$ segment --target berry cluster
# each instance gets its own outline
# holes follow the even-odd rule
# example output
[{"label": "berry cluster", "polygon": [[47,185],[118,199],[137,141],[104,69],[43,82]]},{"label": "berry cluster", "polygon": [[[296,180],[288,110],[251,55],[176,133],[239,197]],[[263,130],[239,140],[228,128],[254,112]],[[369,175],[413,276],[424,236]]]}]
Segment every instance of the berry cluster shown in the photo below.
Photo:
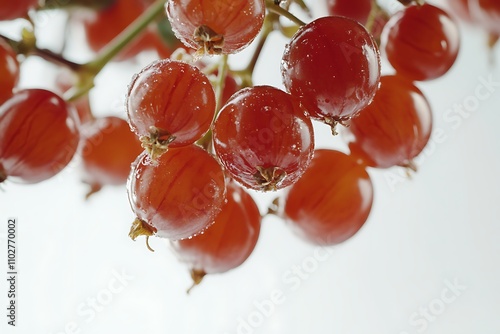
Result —
[{"label": "berry cluster", "polygon": [[[74,0],[64,4],[89,7],[87,11],[71,16],[71,24],[82,28],[88,48],[96,53],[96,58],[85,64],[75,63],[51,51],[38,48],[33,31],[25,30],[21,41],[0,37],[0,183],[8,180],[30,183],[40,182],[57,175],[76,155],[81,158],[82,180],[91,186],[87,197],[106,185],[127,184],[130,205],[136,217],[129,234],[133,240],[141,235],[167,238],[180,259],[189,263],[194,282],[199,283],[205,274],[224,272],[238,266],[248,258],[257,242],[262,216],[247,189],[263,192],[282,190],[267,214],[279,215],[301,237],[318,245],[335,245],[352,237],[365,223],[371,210],[374,191],[367,169],[399,166],[416,171],[413,160],[427,144],[432,130],[431,106],[418,86],[418,82],[440,78],[452,67],[458,55],[460,40],[457,25],[446,11],[423,1],[398,1],[405,6],[392,16],[373,0],[324,0],[330,14],[305,23],[292,13],[296,10],[308,14],[305,1],[227,0],[131,0],[88,1]],[[93,116],[88,97],[95,77],[109,61],[126,61],[145,51],[154,51],[158,59],[144,67],[130,82],[126,96],[126,118]],[[268,35],[280,32],[290,38],[282,55],[281,70],[283,89],[266,85],[253,85],[251,76]],[[19,89],[20,59],[36,55],[72,70],[73,77],[62,71],[53,91],[42,89]],[[484,27],[495,41],[500,33],[500,6],[496,1],[465,0],[453,7],[462,18]],[[336,136],[338,131],[349,147],[349,154],[334,150],[315,149],[313,122],[324,123]],[[36,8],[37,1],[16,1],[0,6],[0,20],[28,17],[59,3],[47,0],[44,7]],[[253,43],[254,55],[245,69],[237,70],[229,67],[228,58]],[[391,75],[381,75],[381,52],[393,68]]]}]

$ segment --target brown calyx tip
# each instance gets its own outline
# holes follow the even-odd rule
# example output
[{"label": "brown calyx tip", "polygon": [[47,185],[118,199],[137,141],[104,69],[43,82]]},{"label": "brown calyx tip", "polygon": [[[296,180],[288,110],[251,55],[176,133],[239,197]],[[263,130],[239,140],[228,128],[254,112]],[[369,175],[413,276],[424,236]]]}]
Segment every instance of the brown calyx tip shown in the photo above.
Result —
[{"label": "brown calyx tip", "polygon": [[349,124],[350,117],[332,117],[330,118],[324,118],[323,122],[331,127],[331,132],[333,136],[337,136],[338,134],[337,129],[337,125],[339,124],[348,128]]},{"label": "brown calyx tip", "polygon": [[500,35],[495,33],[489,33],[488,40],[488,46],[490,50],[494,48],[499,40],[500,39]]},{"label": "brown calyx tip", "polygon": [[218,55],[222,54],[222,50],[224,43],[224,36],[217,33],[209,27],[205,25],[200,25],[195,31],[193,35],[194,41],[198,44],[199,48],[196,54],[203,55],[205,54],[210,55]]},{"label": "brown calyx tip", "polygon": [[206,274],[206,272],[202,270],[195,269],[191,269],[190,273],[193,281],[193,283],[190,288],[187,289],[187,293],[188,295],[193,288],[201,283]]},{"label": "brown calyx tip", "polygon": [[167,131],[151,126],[149,136],[143,136],[140,138],[141,146],[145,149],[152,160],[156,161],[158,157],[159,157],[168,150],[168,145],[174,141],[176,137],[172,135]]},{"label": "brown calyx tip", "polygon": [[142,220],[138,218],[136,218],[132,224],[129,234],[130,238],[135,241],[138,236],[142,236],[142,235],[146,236],[146,245],[149,250],[153,252],[155,251],[150,247],[149,242],[149,237],[154,235],[156,231],[156,229],[152,227]]},{"label": "brown calyx tip", "polygon": [[488,39],[489,57],[490,65],[494,65],[495,63],[494,49],[495,47],[498,43],[500,39],[500,35],[496,33],[489,33]]},{"label": "brown calyx tip", "polygon": [[406,169],[406,174],[409,179],[413,178],[412,177],[412,173],[416,173],[418,171],[418,167],[417,166],[413,160],[410,160],[400,166],[403,167]]},{"label": "brown calyx tip", "polygon": [[102,185],[95,183],[91,184],[90,182],[89,184],[90,188],[88,192],[87,192],[85,196],[85,200],[87,200],[94,194],[98,192],[102,189]]},{"label": "brown calyx tip", "polygon": [[256,166],[257,172],[253,175],[257,182],[261,187],[261,191],[276,191],[278,187],[288,174],[280,167],[271,167],[265,168],[260,166]]}]

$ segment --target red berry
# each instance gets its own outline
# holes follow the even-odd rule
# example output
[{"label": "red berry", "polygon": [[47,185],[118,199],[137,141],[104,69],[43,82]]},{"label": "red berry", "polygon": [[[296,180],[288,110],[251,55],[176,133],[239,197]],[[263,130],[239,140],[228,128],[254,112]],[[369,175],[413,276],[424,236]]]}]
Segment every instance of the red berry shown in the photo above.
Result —
[{"label": "red berry", "polygon": [[89,195],[97,191],[104,185],[114,185],[125,184],[130,173],[131,164],[142,151],[140,144],[136,137],[131,131],[127,122],[119,117],[109,116],[108,117],[98,118],[88,122],[82,126],[82,136],[80,154],[82,158],[83,173],[84,171],[83,181],[91,186],[92,189]]},{"label": "red berry", "polygon": [[169,0],[166,6],[167,14],[174,32],[179,39],[187,46],[209,55],[218,54],[229,54],[238,52],[251,43],[258,34],[262,27],[265,13],[265,7],[264,0],[212,0],[208,1],[198,0]]},{"label": "red berry", "polygon": [[332,245],[340,243],[352,237],[365,223],[369,215],[373,200],[373,189],[371,181],[366,171],[354,158],[338,151],[321,149],[316,151],[310,166],[299,181],[290,188],[285,196],[284,216],[294,231],[306,240],[315,244],[324,245]]},{"label": "red berry", "polygon": [[129,124],[154,159],[157,155],[161,155],[168,147],[179,147],[192,144],[204,134],[209,128],[214,116],[216,103],[214,90],[208,78],[196,67],[183,62],[164,59],[152,63],[143,69],[133,80],[129,88],[126,105]]},{"label": "red berry", "polygon": [[278,89],[270,86],[257,86],[250,88],[245,88],[236,93],[221,110],[219,115],[213,126],[214,149],[222,163],[233,178],[248,188],[264,191],[279,189],[290,185],[297,181],[309,164],[314,148],[314,138],[312,124],[298,100]]},{"label": "red berry", "polygon": [[[140,16],[143,11],[147,8],[142,0],[116,0],[110,5],[98,11],[92,12],[90,16],[85,12],[81,15],[76,14],[76,21],[82,23],[84,30],[86,39],[89,46],[94,52],[99,52],[112,40],[130,25],[136,19]],[[116,58],[116,60],[125,60],[136,55],[141,51],[145,49],[153,48],[149,40],[148,33],[144,32],[135,40],[130,43]]]},{"label": "red berry", "polygon": [[144,153],[138,157],[130,174],[128,183],[129,199],[133,210],[137,217],[130,234],[133,239],[139,235],[150,235],[155,234],[160,237],[168,238],[174,240],[187,238],[199,233],[211,225],[225,202],[225,181],[222,168],[212,156],[199,147],[192,145],[181,148],[168,150],[154,162]]},{"label": "red berry", "polygon": [[28,10],[37,6],[39,0],[16,0],[14,1],[2,1],[0,8],[0,21],[7,20],[11,20],[23,17],[27,14]]},{"label": "red berry", "polygon": [[460,40],[458,27],[448,14],[441,9],[426,3],[422,5],[412,5],[395,14],[386,25],[382,37],[382,46],[389,61],[396,71],[412,80],[423,81],[437,78],[445,74],[455,62],[459,50]]},{"label": "red berry", "polygon": [[281,69],[284,84],[286,88],[293,96],[298,97],[311,116],[333,126],[338,122],[343,123],[355,115],[364,107],[370,103],[378,87],[380,75],[380,59],[377,46],[372,37],[360,23],[349,18],[331,16],[318,19],[300,28],[285,48]]},{"label": "red berry", "polygon": [[381,86],[372,103],[357,117],[352,119],[349,127],[344,130],[347,138],[352,155],[359,157],[366,164],[373,167],[386,168],[393,166],[403,166],[413,168],[412,160],[420,153],[427,143],[430,137],[432,128],[432,115],[430,106],[422,92],[410,81],[400,76],[383,76],[381,80]]},{"label": "red berry", "polygon": [[181,260],[189,264],[194,282],[198,284],[206,274],[222,273],[240,266],[251,254],[257,242],[259,236],[261,216],[258,208],[252,197],[233,182],[229,182],[227,189],[227,203],[223,206],[221,211],[216,218],[214,224],[201,234],[188,239],[172,242],[173,247]]},{"label": "red berry", "polygon": [[49,91],[38,89],[26,89],[18,92],[0,107],[0,182],[7,177],[16,177],[27,183],[36,183],[47,179],[55,175],[65,167],[73,157],[78,145],[79,137],[76,119],[72,109],[57,95]]},{"label": "red berry", "polygon": [[[121,33],[144,12],[147,8],[148,1],[140,0],[115,0],[109,5],[98,11],[89,13],[84,11],[73,14],[73,22],[82,25],[87,43],[91,50],[95,52],[100,52],[116,37]],[[118,61],[126,60],[136,56],[143,51],[154,50],[157,52],[160,58],[167,58],[171,55],[172,51],[162,39],[158,31],[157,24],[149,26],[145,29],[120,52],[114,59]]]},{"label": "red berry", "polygon": [[16,53],[4,39],[0,38],[0,105],[12,96],[14,87],[16,86],[19,80],[19,76],[20,72],[19,64],[16,57]]},{"label": "red berry", "polygon": [[348,17],[358,21],[365,26],[372,7],[372,0],[327,0],[327,5],[328,13],[331,15]]}]

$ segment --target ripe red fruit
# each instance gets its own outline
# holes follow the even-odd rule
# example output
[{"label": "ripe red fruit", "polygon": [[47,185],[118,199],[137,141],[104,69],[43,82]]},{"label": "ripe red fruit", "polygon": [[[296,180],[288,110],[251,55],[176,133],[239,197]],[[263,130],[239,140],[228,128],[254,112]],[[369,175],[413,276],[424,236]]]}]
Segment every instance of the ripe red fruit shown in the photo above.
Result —
[{"label": "ripe red fruit", "polygon": [[377,45],[371,36],[361,24],[354,20],[338,16],[331,16],[318,19],[300,28],[285,48],[281,68],[284,85],[290,94],[298,98],[313,118],[320,120],[332,126],[332,131],[337,123],[343,123],[353,117],[364,107],[370,103],[377,90],[380,76],[380,59]]},{"label": "ripe red fruit", "polygon": [[20,18],[26,15],[29,9],[34,8],[38,4],[38,0],[17,0],[15,1],[3,1],[0,7],[0,21],[7,20],[11,20],[15,19]]},{"label": "ripe red fruit", "polygon": [[305,111],[297,99],[279,89],[269,86],[256,86],[251,88],[245,88],[236,93],[221,110],[219,115],[213,126],[213,135],[215,152],[226,169],[233,178],[248,188],[264,191],[281,189],[294,183],[301,176],[311,160],[314,147],[314,138],[312,124]]},{"label": "ripe red fruit", "polygon": [[125,184],[130,173],[131,164],[142,151],[140,144],[136,137],[131,131],[127,122],[123,119],[113,116],[109,116],[92,120],[83,125],[81,132],[80,154],[82,158],[83,176],[83,181],[91,186],[91,191],[86,197],[99,190],[103,185],[116,185]]},{"label": "ripe red fruit", "polygon": [[446,12],[439,8],[426,3],[422,5],[412,5],[395,14],[385,26],[382,36],[382,47],[389,61],[396,71],[412,80],[421,81],[435,79],[445,74],[455,62],[459,51],[460,39],[458,26]]},{"label": "ripe red fruit", "polygon": [[475,21],[489,31],[493,33],[500,34],[500,2],[497,0],[469,0],[470,5],[471,14]]},{"label": "ripe red fruit", "polygon": [[153,159],[164,152],[169,147],[179,147],[192,144],[204,134],[209,128],[214,116],[216,103],[214,90],[208,78],[196,67],[183,62],[164,59],[153,62],[142,70],[132,81],[129,87],[126,104],[128,119],[131,128],[140,139],[144,146],[150,153]]},{"label": "ripe red fruit", "polygon": [[327,0],[327,8],[329,15],[335,15],[348,17],[358,21],[365,26],[366,23],[372,7],[372,0]]},{"label": "ripe red fruit", "polygon": [[251,43],[258,34],[262,27],[265,14],[265,7],[264,0],[212,0],[208,1],[198,0],[168,0],[166,7],[167,15],[175,34],[186,46],[198,50],[199,53],[212,55],[217,54],[229,54],[238,52]]},{"label": "ripe red fruit", "polygon": [[344,134],[348,142],[352,155],[358,157],[368,166],[383,168],[398,166],[414,168],[412,161],[422,150],[430,138],[432,127],[432,117],[431,108],[424,95],[412,82],[401,76],[383,76],[381,80],[381,86],[372,103],[357,117],[352,119]]},{"label": "ripe red fruit", "polygon": [[10,46],[4,39],[0,38],[0,105],[13,95],[13,89],[17,84],[19,80],[20,69],[19,66],[19,62],[17,61],[16,54]]},{"label": "ripe red fruit", "polygon": [[36,183],[47,179],[55,175],[65,167],[73,157],[78,145],[79,137],[76,118],[72,109],[57,95],[49,91],[40,89],[26,89],[18,92],[0,107],[0,182],[4,181],[6,177],[14,177],[25,183]]},{"label": "ripe red fruit", "polygon": [[[95,52],[100,52],[116,37],[121,33],[147,9],[148,1],[140,0],[117,0],[99,10],[89,13],[84,11],[76,13],[72,18],[74,23],[82,25],[87,43],[91,50]],[[171,55],[172,51],[159,34],[156,24],[149,26],[124,48],[114,59],[118,61],[126,60],[136,56],[143,51],[155,50],[158,54],[160,58],[167,58]]]},{"label": "ripe red fruit", "polygon": [[225,202],[225,181],[222,168],[212,156],[199,147],[192,145],[181,148],[168,150],[154,163],[145,152],[139,156],[135,162],[128,181],[128,188],[130,204],[137,217],[129,235],[134,239],[140,235],[153,235],[174,240],[187,238],[199,233],[211,225]]},{"label": "ripe red fruit", "polygon": [[195,284],[199,283],[206,274],[222,273],[240,266],[251,254],[258,240],[260,229],[261,216],[258,208],[252,197],[234,182],[229,182],[227,189],[227,202],[217,216],[214,224],[201,234],[188,239],[172,242],[172,245],[180,260],[187,262],[191,269],[191,274]]},{"label": "ripe red fruit", "polygon": [[322,245],[334,245],[342,242],[353,236],[365,223],[369,215],[373,200],[373,187],[367,171],[352,157],[338,151],[321,149],[316,151],[310,166],[299,181],[290,188],[284,197],[284,217],[291,227],[299,236],[312,243]]},{"label": "ripe red fruit", "polygon": [[101,49],[127,27],[131,23],[144,11],[146,7],[141,0],[115,0],[112,4],[101,9],[93,12],[93,15],[84,16],[83,25],[89,45],[94,51],[98,51]]}]

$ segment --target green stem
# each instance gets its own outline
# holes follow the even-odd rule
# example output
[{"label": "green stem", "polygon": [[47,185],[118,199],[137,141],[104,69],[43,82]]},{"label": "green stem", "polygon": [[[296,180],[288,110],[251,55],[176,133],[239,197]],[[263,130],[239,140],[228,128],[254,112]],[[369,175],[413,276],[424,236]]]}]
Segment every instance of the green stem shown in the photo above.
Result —
[{"label": "green stem", "polygon": [[380,9],[379,4],[378,6],[377,0],[372,0],[371,3],[371,9],[365,25],[365,27],[368,32],[372,32],[376,17]]},{"label": "green stem", "polygon": [[249,87],[253,86],[253,80],[252,76],[256,65],[265,44],[270,33],[274,30],[273,26],[274,22],[278,19],[278,15],[273,13],[269,13],[266,17],[263,26],[262,30],[259,36],[255,50],[248,64],[243,70],[233,71],[234,74],[239,76],[242,81],[242,88]]},{"label": "green stem", "polygon": [[[216,111],[212,123],[214,122],[218,115],[222,107],[223,99],[223,95],[225,83],[225,79],[228,72],[228,55],[222,55],[219,63],[217,79],[215,83],[216,107]],[[200,146],[206,150],[210,152],[211,148],[212,135],[212,131],[211,129],[206,132],[204,136],[196,142]]]},{"label": "green stem", "polygon": [[214,121],[217,116],[218,113],[222,107],[223,100],[223,93],[225,84],[225,80],[228,70],[228,55],[222,55],[222,58],[219,64],[218,73],[215,92],[216,94],[216,111],[217,111],[214,117]]},{"label": "green stem", "polygon": [[300,26],[303,26],[307,24],[301,20],[287,10],[275,4],[273,0],[266,0],[266,7],[268,11],[282,16],[287,18],[293,22]]},{"label": "green stem", "polygon": [[268,14],[265,19],[262,31],[259,37],[259,39],[255,50],[253,55],[248,64],[245,70],[248,73],[252,74],[254,71],[257,62],[259,58],[266,41],[269,35],[273,30],[273,26],[272,19]]},{"label": "green stem", "polygon": [[86,94],[93,88],[95,76],[120,52],[152,22],[164,11],[165,0],[157,0],[141,15],[116,37],[99,53],[95,59],[85,64],[81,65],[77,72],[80,78],[80,82],[78,86],[68,92],[65,98],[69,101],[73,101]]},{"label": "green stem", "polygon": [[294,2],[310,17],[312,16],[311,11],[307,5],[304,1],[305,0],[295,0]]},{"label": "green stem", "polygon": [[95,9],[102,9],[113,4],[116,0],[45,0],[42,4],[42,6],[38,9],[42,10],[46,10],[62,8],[75,7],[85,7]]},{"label": "green stem", "polygon": [[121,33],[106,46],[95,59],[88,63],[83,65],[86,70],[96,74],[111,60],[121,51],[136,37],[153,21],[164,11],[165,0],[157,0],[140,16]]},{"label": "green stem", "polygon": [[5,36],[0,34],[0,38],[5,40],[13,49],[17,54],[30,55],[35,55],[50,62],[57,64],[62,65],[76,71],[80,68],[81,65],[68,60],[59,54],[47,49],[41,49],[33,45],[26,44],[24,40],[16,41]]}]

